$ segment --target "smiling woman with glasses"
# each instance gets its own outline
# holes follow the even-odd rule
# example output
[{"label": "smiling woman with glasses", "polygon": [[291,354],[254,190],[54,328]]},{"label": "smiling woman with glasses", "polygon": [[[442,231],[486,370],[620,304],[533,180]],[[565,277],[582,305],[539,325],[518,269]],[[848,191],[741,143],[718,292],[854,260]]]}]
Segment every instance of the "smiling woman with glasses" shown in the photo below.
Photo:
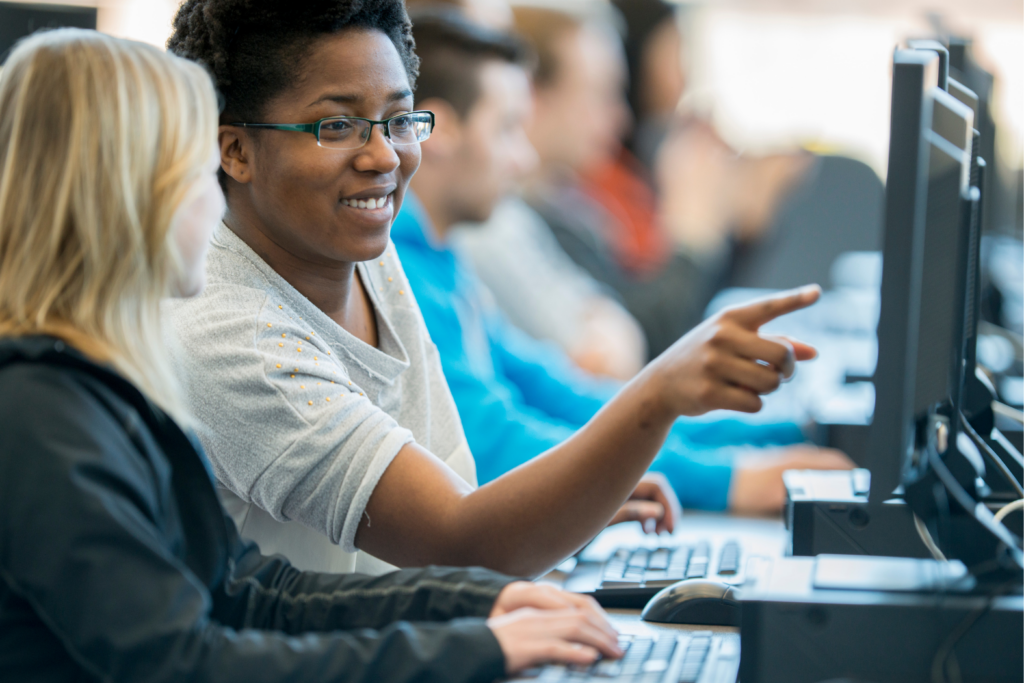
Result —
[{"label": "smiling woman with glasses", "polygon": [[[186,0],[178,11],[169,50],[207,66],[226,102],[219,129],[220,175],[229,208],[210,246],[208,286],[201,297],[169,306],[167,312],[180,339],[183,382],[228,508],[244,536],[254,539],[265,553],[281,553],[302,569],[381,571],[388,566],[479,565],[517,575],[538,575],[578,550],[604,527],[636,488],[677,416],[721,408],[757,411],[757,392],[775,388],[792,350],[757,336],[757,324],[813,302],[816,292],[801,292],[712,320],[649,366],[574,437],[479,489],[466,439],[439,360],[389,235],[432,128],[433,115],[415,110],[412,93],[419,70],[403,0]],[[527,648],[526,636],[546,645],[531,656],[579,662],[618,652],[598,619],[584,649],[565,643],[579,637],[551,621],[496,635],[504,647]],[[670,532],[675,521],[667,504],[661,524]],[[483,410],[504,400],[503,396],[482,396]],[[496,420],[493,439],[510,439]]]}]

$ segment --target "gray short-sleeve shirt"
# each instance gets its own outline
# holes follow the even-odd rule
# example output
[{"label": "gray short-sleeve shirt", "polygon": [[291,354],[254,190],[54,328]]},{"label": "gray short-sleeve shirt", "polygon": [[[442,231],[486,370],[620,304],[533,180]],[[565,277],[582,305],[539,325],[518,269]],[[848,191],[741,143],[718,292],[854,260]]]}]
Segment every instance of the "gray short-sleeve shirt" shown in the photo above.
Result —
[{"label": "gray short-sleeve shirt", "polygon": [[435,454],[471,485],[476,485],[475,468],[452,396],[444,379],[437,351],[430,339],[393,245],[376,261],[357,264],[357,272],[375,307],[379,344],[374,348],[346,332],[274,271],[225,225],[219,226],[213,237],[207,264],[207,287],[199,297],[168,301],[165,316],[180,343],[183,385],[199,425],[198,431],[221,485],[225,505],[244,536],[257,542],[264,553],[282,553],[301,569],[335,572],[359,571],[380,572],[390,567],[354,548],[355,534],[371,492],[398,451],[412,440]]}]

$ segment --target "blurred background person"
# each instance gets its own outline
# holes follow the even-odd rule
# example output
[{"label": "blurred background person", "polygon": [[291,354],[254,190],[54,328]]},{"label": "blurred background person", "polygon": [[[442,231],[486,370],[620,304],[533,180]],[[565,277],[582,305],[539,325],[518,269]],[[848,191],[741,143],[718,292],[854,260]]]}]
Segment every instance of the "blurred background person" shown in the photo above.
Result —
[{"label": "blurred background person", "polygon": [[[535,341],[512,325],[493,304],[471,268],[449,244],[449,234],[456,223],[486,220],[503,195],[538,163],[524,131],[530,115],[529,83],[523,46],[510,35],[481,27],[450,11],[414,11],[413,32],[421,62],[416,107],[431,109],[438,120],[434,135],[423,146],[423,158],[408,195],[392,227],[392,238],[439,356],[483,484],[524,463],[564,441],[590,420],[621,387],[621,383],[586,377],[554,345]],[[783,501],[781,471],[795,467],[846,467],[850,463],[840,454],[802,445],[802,432],[791,423],[750,426],[733,419],[708,424],[679,421],[650,470],[664,475],[685,506],[755,512],[779,510]],[[740,459],[745,444],[791,446],[749,461]]]},{"label": "blurred background person", "polygon": [[[639,346],[634,326],[607,297],[618,298],[644,332],[650,356],[657,355],[703,317],[703,310],[727,274],[734,225],[763,224],[789,183],[771,183],[764,173],[751,172],[705,123],[695,122],[678,126],[663,164],[656,164],[658,145],[672,122],[685,82],[681,67],[680,36],[672,7],[662,2],[625,3],[629,40],[626,54],[614,29],[617,14],[604,3],[586,3],[572,13],[527,6],[514,8],[516,27],[537,50],[538,62],[534,78],[535,116],[528,130],[542,162],[525,186],[524,196],[537,215],[501,208],[483,230],[467,230],[459,239],[503,308],[532,336],[557,341],[585,370],[620,377],[638,364]],[[578,271],[581,267],[593,280],[590,298],[551,296],[550,273]],[[628,85],[641,125],[635,140],[646,140],[654,169],[645,168],[622,143],[629,135],[634,114],[624,96]],[[596,321],[597,336],[584,323],[568,327],[580,330],[572,340],[559,330],[561,320]],[[565,257],[553,255],[555,242],[580,268],[568,269]],[[601,345],[576,342],[576,338],[612,340]],[[600,334],[601,325],[621,332]],[[545,223],[554,240],[541,234]],[[517,232],[515,222],[531,226]],[[587,291],[580,284],[570,291]]]},{"label": "blurred background person", "polygon": [[[452,232],[452,241],[460,246],[465,254],[487,269],[481,278],[497,295],[495,300],[514,325],[535,338],[556,343],[572,360],[576,366],[592,374],[625,381],[637,373],[647,360],[646,340],[639,324],[622,305],[614,292],[599,283],[569,257],[555,239],[543,218],[528,206],[509,183],[505,196],[492,211],[485,224],[488,235],[481,238],[477,224],[469,225],[464,235],[457,225]],[[506,0],[408,0],[407,5],[413,15],[448,10],[458,10],[469,20],[494,29],[507,30],[513,27],[514,19],[511,7]]]},{"label": "blurred background person", "polygon": [[420,12],[432,13],[441,10],[454,10],[462,13],[466,18],[475,23],[497,30],[507,30],[512,26],[514,21],[510,4],[507,0],[406,0],[406,6],[410,15]]}]

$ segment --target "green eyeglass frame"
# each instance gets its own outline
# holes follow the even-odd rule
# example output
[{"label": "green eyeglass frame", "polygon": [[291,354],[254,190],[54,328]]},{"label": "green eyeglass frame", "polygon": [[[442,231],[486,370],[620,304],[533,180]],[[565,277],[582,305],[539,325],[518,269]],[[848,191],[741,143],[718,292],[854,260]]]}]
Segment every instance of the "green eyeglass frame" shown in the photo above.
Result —
[{"label": "green eyeglass frame", "polygon": [[[313,134],[316,138],[319,146],[332,149],[359,149],[368,142],[374,126],[381,125],[384,135],[394,145],[404,145],[422,142],[429,138],[435,124],[435,118],[433,112],[425,110],[418,110],[401,114],[382,120],[375,120],[359,117],[342,116],[326,117],[310,124],[233,123],[229,125],[250,128],[261,128]],[[396,122],[408,127],[403,129],[393,129]],[[343,128],[341,124],[347,124],[350,128]]]}]

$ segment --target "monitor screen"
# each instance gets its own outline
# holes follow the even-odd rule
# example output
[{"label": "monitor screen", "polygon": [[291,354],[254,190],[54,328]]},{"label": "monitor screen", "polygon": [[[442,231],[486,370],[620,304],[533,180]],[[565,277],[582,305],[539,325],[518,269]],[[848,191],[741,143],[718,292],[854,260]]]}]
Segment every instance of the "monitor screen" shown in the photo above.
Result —
[{"label": "monitor screen", "polygon": [[[979,201],[972,203],[971,230],[968,252],[965,327],[965,362],[964,366],[965,382],[972,381],[976,366],[976,347],[981,288],[980,275],[980,247],[982,232],[981,195],[984,191],[983,175],[988,163],[981,157],[981,135],[979,129],[980,102],[978,96],[971,90],[952,78],[948,79],[948,93],[971,109],[974,119],[974,128],[972,136],[970,182],[970,186],[978,189]],[[984,406],[973,405],[964,407],[965,412],[972,412]]]},{"label": "monitor screen", "polygon": [[938,405],[959,406],[958,398],[962,368],[963,341],[970,216],[966,210],[968,197],[973,114],[969,108],[941,89],[935,88],[928,95],[925,109],[924,144],[922,151],[919,204],[924,206],[917,220],[923,220],[923,227],[916,230],[911,276],[912,309],[916,312],[908,342],[908,365],[914,366],[908,377],[913,382],[912,399],[913,419],[919,420]]},{"label": "monitor screen", "polygon": [[898,50],[894,53],[892,91],[890,140],[888,161],[880,316],[878,326],[878,358],[874,379],[876,400],[864,465],[873,473],[869,499],[874,504],[887,500],[900,483],[902,458],[908,448],[912,447],[912,435],[907,428],[910,418],[905,398],[908,331],[910,315],[910,267],[912,256],[914,227],[917,221],[918,178],[923,136],[922,122],[927,92],[938,85],[940,60],[938,55],[932,51]]},{"label": "monitor screen", "polygon": [[15,43],[22,38],[44,28],[73,27],[91,29],[96,29],[97,11],[96,7],[10,3],[0,2],[0,65],[4,61]]}]

